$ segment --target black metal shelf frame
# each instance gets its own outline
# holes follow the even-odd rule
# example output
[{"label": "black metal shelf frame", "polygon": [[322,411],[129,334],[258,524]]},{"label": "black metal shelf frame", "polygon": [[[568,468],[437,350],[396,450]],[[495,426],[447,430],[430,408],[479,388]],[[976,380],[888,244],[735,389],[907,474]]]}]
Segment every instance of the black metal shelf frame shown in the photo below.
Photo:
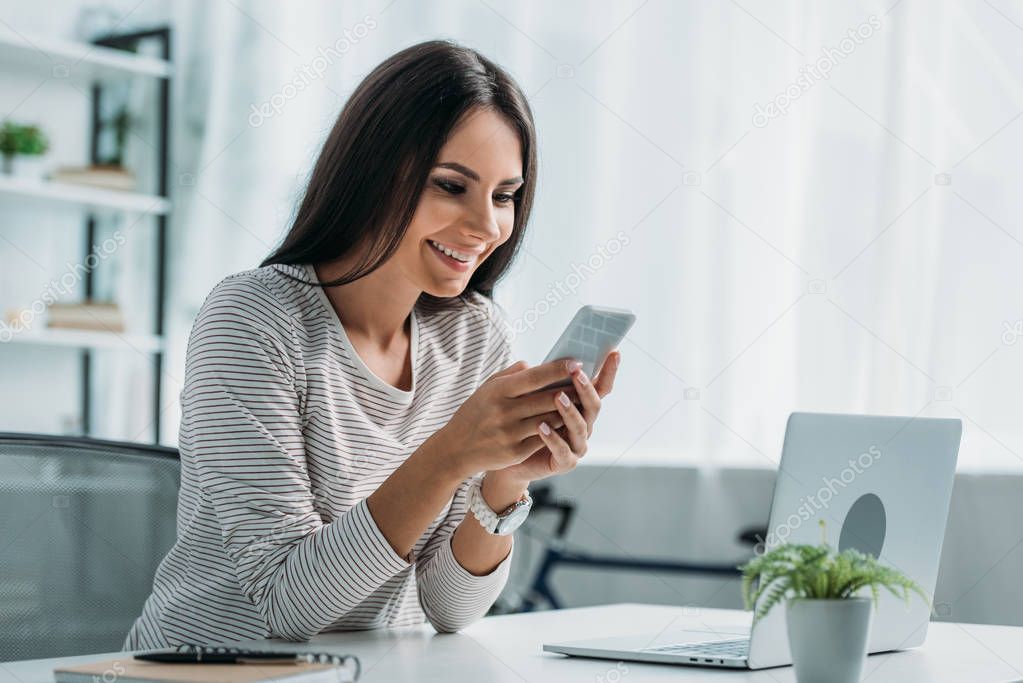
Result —
[{"label": "black metal shelf frame", "polygon": [[[158,85],[156,194],[164,199],[168,198],[169,149],[170,139],[170,76],[159,77]],[[156,263],[153,327],[155,336],[163,338],[165,315],[167,231],[168,214],[162,213],[156,216],[155,237]],[[155,40],[160,42],[161,57],[169,63],[171,59],[171,31],[168,26],[149,30],[109,35],[92,42],[97,45],[134,52],[141,41]],[[91,434],[92,407],[92,349],[86,348],[81,351],[81,429],[84,436]],[[163,348],[152,351],[153,379],[152,412],[153,443],[159,443],[161,429]],[[90,130],[90,163],[99,163],[99,137],[101,126],[101,101],[103,88],[99,82],[94,82],[91,91],[92,100]],[[90,211],[86,220],[84,258],[87,262],[95,241],[96,231],[95,214]],[[94,294],[94,281],[92,269],[85,269],[84,293],[87,300]]]}]

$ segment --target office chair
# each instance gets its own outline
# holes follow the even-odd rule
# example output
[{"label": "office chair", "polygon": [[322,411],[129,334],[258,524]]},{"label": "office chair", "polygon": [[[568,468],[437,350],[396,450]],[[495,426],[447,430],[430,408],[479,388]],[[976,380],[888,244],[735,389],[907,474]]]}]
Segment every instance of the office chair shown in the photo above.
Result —
[{"label": "office chair", "polygon": [[156,567],[175,540],[179,467],[178,452],[172,448],[85,438],[0,432],[0,661],[118,651],[150,592]]}]

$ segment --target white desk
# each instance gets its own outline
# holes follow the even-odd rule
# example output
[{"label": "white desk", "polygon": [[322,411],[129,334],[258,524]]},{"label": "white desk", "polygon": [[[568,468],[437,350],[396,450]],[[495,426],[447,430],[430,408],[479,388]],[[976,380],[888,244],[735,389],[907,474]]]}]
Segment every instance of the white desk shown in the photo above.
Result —
[{"label": "white desk", "polygon": [[[709,681],[787,683],[796,681],[790,667],[751,672],[579,659],[541,653],[541,643],[633,633],[657,633],[665,629],[702,629],[734,626],[748,621],[742,612],[628,604],[486,618],[458,634],[438,635],[428,626],[400,630],[339,633],[321,635],[297,648],[355,653],[365,668],[361,681],[389,683],[403,681],[441,681],[538,683],[546,681],[628,683],[644,681]],[[1023,681],[1023,627],[932,623],[925,646],[917,650],[869,657],[863,679],[864,683],[981,683]],[[118,655],[95,655],[84,657],[0,663],[0,680],[18,683],[52,683],[52,669],[57,665],[114,657]],[[267,641],[260,643],[272,647],[295,648],[296,644]]]}]

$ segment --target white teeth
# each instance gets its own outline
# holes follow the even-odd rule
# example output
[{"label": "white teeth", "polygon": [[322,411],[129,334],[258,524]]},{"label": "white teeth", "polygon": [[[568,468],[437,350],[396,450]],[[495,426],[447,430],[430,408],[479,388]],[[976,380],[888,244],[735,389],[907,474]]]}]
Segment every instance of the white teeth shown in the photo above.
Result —
[{"label": "white teeth", "polygon": [[462,262],[467,262],[471,260],[472,256],[455,251],[433,240],[429,240],[429,243],[438,250],[451,257]]}]

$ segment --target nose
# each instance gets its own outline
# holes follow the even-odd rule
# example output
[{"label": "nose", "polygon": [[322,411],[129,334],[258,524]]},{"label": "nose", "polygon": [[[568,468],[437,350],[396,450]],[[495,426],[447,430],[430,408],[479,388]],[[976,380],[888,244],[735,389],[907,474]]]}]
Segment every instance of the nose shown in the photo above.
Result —
[{"label": "nose", "polygon": [[497,241],[501,235],[501,230],[497,218],[497,214],[491,200],[487,197],[482,201],[473,203],[465,220],[466,231],[470,234],[484,242],[491,243]]}]

